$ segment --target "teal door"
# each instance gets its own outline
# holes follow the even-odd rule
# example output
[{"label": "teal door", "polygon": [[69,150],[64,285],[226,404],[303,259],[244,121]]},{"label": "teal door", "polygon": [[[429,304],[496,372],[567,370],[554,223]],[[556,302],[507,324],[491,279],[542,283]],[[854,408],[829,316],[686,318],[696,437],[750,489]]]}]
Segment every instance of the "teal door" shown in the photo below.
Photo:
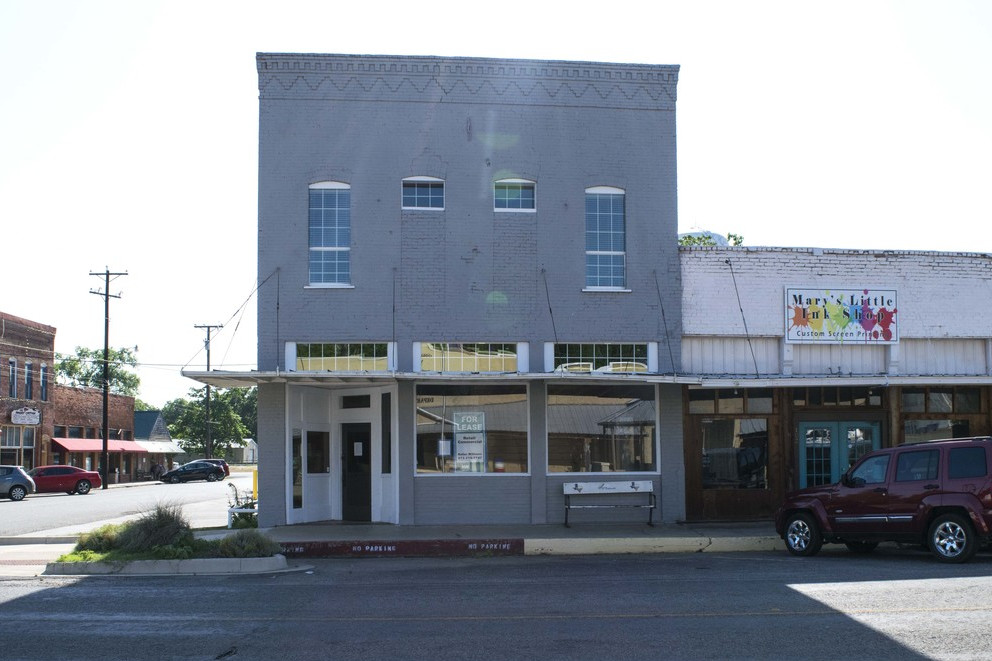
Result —
[{"label": "teal door", "polygon": [[880,448],[880,422],[846,421],[842,422],[819,421],[798,423],[800,488],[835,483],[846,470],[862,456],[872,450]]}]

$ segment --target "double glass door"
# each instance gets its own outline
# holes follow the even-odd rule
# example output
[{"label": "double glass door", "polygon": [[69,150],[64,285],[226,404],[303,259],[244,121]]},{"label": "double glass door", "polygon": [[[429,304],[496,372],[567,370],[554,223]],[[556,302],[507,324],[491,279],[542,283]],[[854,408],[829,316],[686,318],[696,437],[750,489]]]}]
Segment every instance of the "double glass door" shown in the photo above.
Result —
[{"label": "double glass door", "polygon": [[798,423],[800,488],[835,483],[848,468],[865,454],[880,447],[880,423],[859,421],[817,421]]}]

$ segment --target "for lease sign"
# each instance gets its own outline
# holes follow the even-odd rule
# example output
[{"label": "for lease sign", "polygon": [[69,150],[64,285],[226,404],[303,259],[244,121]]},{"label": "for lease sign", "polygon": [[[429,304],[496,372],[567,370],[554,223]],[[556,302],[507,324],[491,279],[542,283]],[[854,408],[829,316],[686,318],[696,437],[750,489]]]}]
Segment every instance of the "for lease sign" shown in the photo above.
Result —
[{"label": "for lease sign", "polygon": [[486,472],[486,453],[485,416],[483,412],[455,412],[452,417],[454,425],[455,447],[455,470],[459,472]]},{"label": "for lease sign", "polygon": [[899,340],[897,314],[896,291],[877,289],[852,289],[786,288],[785,305],[786,340],[790,343],[834,343],[857,342],[875,344],[896,344]]}]

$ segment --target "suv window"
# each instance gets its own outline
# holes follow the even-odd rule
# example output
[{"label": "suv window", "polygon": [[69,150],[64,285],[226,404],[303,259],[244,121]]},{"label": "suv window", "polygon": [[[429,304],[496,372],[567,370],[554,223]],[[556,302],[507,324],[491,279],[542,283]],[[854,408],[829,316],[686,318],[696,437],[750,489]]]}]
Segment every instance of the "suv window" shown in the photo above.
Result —
[{"label": "suv window", "polygon": [[948,460],[948,479],[956,479],[978,477],[984,477],[987,473],[987,463],[985,447],[950,448]]},{"label": "suv window", "polygon": [[851,475],[852,481],[857,482],[863,479],[863,484],[876,484],[885,482],[887,469],[889,461],[889,455],[885,454],[871,457],[858,466]]},{"label": "suv window", "polygon": [[935,480],[938,475],[939,450],[933,449],[920,451],[904,452],[899,455],[897,460],[896,477],[897,482],[925,480]]}]

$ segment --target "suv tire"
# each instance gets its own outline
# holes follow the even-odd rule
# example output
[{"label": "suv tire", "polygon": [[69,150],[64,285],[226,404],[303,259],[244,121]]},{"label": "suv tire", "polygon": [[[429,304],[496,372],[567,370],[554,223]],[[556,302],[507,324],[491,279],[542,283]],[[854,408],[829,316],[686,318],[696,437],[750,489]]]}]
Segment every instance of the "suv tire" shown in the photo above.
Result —
[{"label": "suv tire", "polygon": [[963,563],[972,558],[977,550],[976,537],[972,527],[966,518],[958,514],[942,514],[935,518],[930,526],[927,539],[930,550],[939,561],[949,563]]},{"label": "suv tire", "polygon": [[822,536],[816,521],[807,513],[798,513],[791,516],[787,522],[785,532],[785,540],[787,549],[790,554],[798,556],[812,556],[819,552],[822,546]]}]

